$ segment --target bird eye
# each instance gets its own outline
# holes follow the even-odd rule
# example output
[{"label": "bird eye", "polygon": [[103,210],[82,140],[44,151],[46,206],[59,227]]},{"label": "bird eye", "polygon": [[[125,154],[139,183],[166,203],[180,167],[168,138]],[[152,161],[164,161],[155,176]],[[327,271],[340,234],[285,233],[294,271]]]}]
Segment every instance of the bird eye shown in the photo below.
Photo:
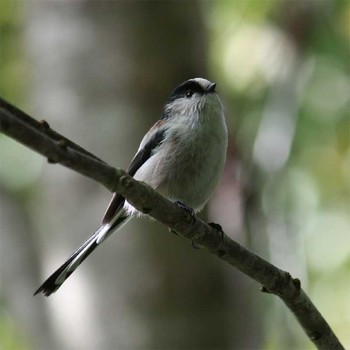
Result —
[{"label": "bird eye", "polygon": [[186,92],[186,98],[188,98],[192,97],[193,93],[193,91],[189,90],[187,91]]}]

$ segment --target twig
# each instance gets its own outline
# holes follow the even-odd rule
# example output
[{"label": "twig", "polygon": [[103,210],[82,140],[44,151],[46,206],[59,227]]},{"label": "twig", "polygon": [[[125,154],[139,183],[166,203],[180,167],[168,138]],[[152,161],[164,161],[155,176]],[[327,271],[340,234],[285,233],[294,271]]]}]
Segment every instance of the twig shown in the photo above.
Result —
[{"label": "twig", "polygon": [[[73,149],[94,159],[105,164],[106,163],[94,155],[75,143],[53,130],[50,127],[47,121],[44,120],[38,121],[32,118],[25,113],[6,101],[0,97],[0,108],[1,114],[12,119],[12,127],[16,127],[22,125],[25,130],[30,128],[39,133],[45,135],[49,138],[54,141],[60,142],[62,145],[66,145]],[[31,147],[30,144],[25,144],[29,147]],[[3,122],[3,119],[0,120]]]},{"label": "twig", "polygon": [[185,211],[163,197],[146,184],[136,181],[123,170],[113,168],[79,146],[33,119],[0,98],[0,106],[1,118],[0,130],[7,135],[20,142],[48,158],[49,162],[59,163],[88,177],[102,184],[111,191],[121,193],[137,209],[161,222],[185,238],[189,239],[197,245],[230,264],[262,285],[261,291],[279,296],[293,313],[308,336],[318,349],[344,349],[328,324],[302,289],[299,280],[291,277],[289,273],[279,269],[235,242],[216,227],[212,227],[198,218],[193,222],[193,218]]}]

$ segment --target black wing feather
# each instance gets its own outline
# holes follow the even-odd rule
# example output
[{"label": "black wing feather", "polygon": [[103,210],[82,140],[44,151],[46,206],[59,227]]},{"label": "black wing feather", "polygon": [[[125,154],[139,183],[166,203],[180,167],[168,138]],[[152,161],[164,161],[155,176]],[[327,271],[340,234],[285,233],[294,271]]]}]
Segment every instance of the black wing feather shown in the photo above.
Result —
[{"label": "black wing feather", "polygon": [[[139,150],[131,162],[127,171],[131,176],[134,176],[138,169],[152,156],[154,151],[161,143],[164,139],[165,133],[165,128],[156,132],[151,139],[147,142],[143,148]],[[112,198],[107,208],[102,220],[102,223],[105,224],[111,221],[117,211],[123,207],[125,200],[123,196],[118,193],[114,193]]]}]

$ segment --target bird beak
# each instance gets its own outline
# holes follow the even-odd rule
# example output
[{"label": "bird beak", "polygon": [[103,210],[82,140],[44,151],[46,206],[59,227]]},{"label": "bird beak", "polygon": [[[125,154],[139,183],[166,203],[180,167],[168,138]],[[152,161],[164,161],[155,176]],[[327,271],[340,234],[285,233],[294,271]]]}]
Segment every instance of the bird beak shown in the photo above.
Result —
[{"label": "bird beak", "polygon": [[208,92],[215,92],[216,84],[217,83],[212,83],[208,86],[207,91]]}]

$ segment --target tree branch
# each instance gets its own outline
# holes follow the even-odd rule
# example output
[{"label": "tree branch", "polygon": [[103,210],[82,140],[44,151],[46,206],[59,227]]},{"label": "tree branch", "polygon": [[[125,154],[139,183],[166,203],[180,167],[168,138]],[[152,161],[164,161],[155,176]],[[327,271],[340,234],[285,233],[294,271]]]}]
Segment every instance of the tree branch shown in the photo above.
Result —
[{"label": "tree branch", "polygon": [[328,324],[302,289],[299,280],[291,277],[289,273],[279,269],[229,238],[228,236],[196,217],[194,224],[191,215],[163,197],[146,184],[136,181],[123,170],[113,168],[106,163],[73,142],[52,130],[46,122],[38,122],[7,102],[0,98],[0,131],[46,157],[50,163],[59,163],[102,184],[112,192],[119,192],[138,210],[154,218],[202,248],[233,266],[262,285],[261,291],[279,296],[295,316],[307,335],[318,349],[344,349]]}]

